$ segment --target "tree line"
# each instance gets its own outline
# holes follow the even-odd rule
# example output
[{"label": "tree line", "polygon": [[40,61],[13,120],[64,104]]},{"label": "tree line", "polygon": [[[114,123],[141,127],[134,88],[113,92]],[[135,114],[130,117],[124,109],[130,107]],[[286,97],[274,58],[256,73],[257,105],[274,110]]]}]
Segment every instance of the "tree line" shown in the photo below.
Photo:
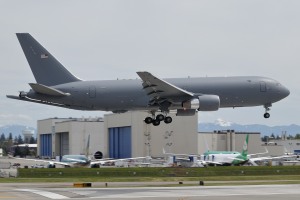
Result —
[{"label": "tree line", "polygon": [[14,152],[11,152],[13,146],[23,144],[35,144],[37,143],[37,139],[33,137],[32,137],[28,140],[24,141],[23,137],[19,134],[18,136],[13,137],[12,133],[9,133],[8,138],[3,132],[0,137],[0,148],[4,149],[3,150],[3,155],[5,156],[12,153],[15,155],[13,156],[24,156],[32,154],[33,153],[29,151],[29,148],[25,148],[25,150],[21,151],[19,147],[14,148]]},{"label": "tree line", "polygon": [[295,140],[293,139],[297,140],[300,139],[300,133],[299,133],[294,136],[289,134],[290,135],[283,135],[283,139],[282,136],[278,135],[275,135],[273,132],[270,136],[266,136],[262,137],[262,141],[265,142],[267,142],[271,140]]}]

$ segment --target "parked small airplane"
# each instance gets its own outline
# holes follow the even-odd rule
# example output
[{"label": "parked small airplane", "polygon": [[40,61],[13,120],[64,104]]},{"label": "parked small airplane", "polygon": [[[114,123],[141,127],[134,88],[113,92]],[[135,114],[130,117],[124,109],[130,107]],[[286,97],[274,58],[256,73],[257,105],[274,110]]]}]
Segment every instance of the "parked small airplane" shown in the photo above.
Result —
[{"label": "parked small airplane", "polygon": [[[111,111],[115,113],[120,113],[132,110],[140,110],[147,111],[152,115],[144,119],[145,123],[158,126],[162,120],[166,123],[171,123],[172,119],[168,114],[170,110],[177,110],[177,116],[191,116],[195,115],[196,111],[215,111],[220,108],[231,107],[239,107],[264,106],[265,110],[264,118],[269,118],[270,114],[268,112],[272,104],[286,97],[290,94],[289,90],[277,81],[269,78],[253,76],[235,77],[172,78],[166,79],[161,79],[145,71],[136,72],[141,79],[127,80],[113,80],[83,81],[72,74],[41,45],[28,33],[17,33],[17,36],[37,83],[29,83],[31,89],[27,92],[21,91],[18,96],[11,95],[7,95],[8,98],[80,110],[94,110]],[[157,111],[162,113],[156,115]]]}]

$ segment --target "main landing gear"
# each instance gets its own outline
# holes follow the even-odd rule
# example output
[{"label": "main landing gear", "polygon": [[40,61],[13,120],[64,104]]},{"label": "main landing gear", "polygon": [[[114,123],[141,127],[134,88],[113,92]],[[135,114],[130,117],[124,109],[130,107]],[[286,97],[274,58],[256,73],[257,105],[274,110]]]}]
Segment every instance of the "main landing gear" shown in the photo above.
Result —
[{"label": "main landing gear", "polygon": [[172,118],[169,116],[165,116],[162,114],[158,114],[155,118],[155,114],[153,114],[153,117],[146,117],[144,121],[145,121],[146,124],[151,124],[151,123],[155,126],[159,126],[161,121],[163,121],[167,124],[171,123],[172,122]]},{"label": "main landing gear", "polygon": [[271,110],[270,109],[269,107],[271,107],[270,103],[269,105],[264,105],[265,111],[264,115],[263,115],[265,119],[266,117],[266,119],[270,117],[270,114],[267,112]]}]

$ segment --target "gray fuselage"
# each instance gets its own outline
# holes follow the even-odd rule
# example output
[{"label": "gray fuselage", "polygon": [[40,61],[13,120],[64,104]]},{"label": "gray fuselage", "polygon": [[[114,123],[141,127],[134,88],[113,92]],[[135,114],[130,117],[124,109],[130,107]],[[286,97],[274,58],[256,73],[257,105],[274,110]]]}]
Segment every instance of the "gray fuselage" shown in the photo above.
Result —
[{"label": "gray fuselage", "polygon": [[[28,92],[27,97],[47,102],[53,102],[64,105],[63,107],[80,110],[97,110],[119,112],[131,110],[157,110],[158,108],[149,106],[149,97],[144,90],[140,79],[135,79],[131,80],[110,80],[88,81],[79,81],[53,86],[51,87],[70,94],[69,96],[58,97],[40,94],[32,90]],[[193,93],[196,95],[209,94],[218,95],[220,98],[220,107],[237,107],[269,105],[282,99],[289,95],[289,90],[278,82],[269,78],[252,76],[244,77],[214,77],[192,78],[172,78],[164,80],[180,88]],[[180,108],[181,104],[171,104],[170,110]]]}]

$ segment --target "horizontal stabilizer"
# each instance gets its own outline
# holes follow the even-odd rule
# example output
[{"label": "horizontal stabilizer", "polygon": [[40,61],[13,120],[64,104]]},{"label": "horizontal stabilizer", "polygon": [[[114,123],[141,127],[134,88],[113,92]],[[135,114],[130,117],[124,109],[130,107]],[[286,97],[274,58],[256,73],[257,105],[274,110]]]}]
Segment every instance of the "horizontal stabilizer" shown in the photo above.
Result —
[{"label": "horizontal stabilizer", "polygon": [[47,95],[54,96],[67,96],[71,95],[69,93],[65,93],[59,90],[55,89],[51,87],[46,86],[41,84],[35,83],[29,83],[29,84],[31,87],[35,92]]},{"label": "horizontal stabilizer", "polygon": [[20,97],[19,96],[11,95],[6,95],[7,98],[13,99],[20,100]]},{"label": "horizontal stabilizer", "polygon": [[[42,104],[55,106],[67,108],[70,108],[70,106],[66,104],[61,104],[53,102],[47,101],[43,101],[36,99],[31,99],[27,97],[23,97],[23,98],[19,96],[11,95],[6,95],[6,97],[12,99],[25,101],[30,102],[38,103]],[[72,108],[80,110],[84,109],[83,108],[79,106],[74,107],[74,105]]]}]

